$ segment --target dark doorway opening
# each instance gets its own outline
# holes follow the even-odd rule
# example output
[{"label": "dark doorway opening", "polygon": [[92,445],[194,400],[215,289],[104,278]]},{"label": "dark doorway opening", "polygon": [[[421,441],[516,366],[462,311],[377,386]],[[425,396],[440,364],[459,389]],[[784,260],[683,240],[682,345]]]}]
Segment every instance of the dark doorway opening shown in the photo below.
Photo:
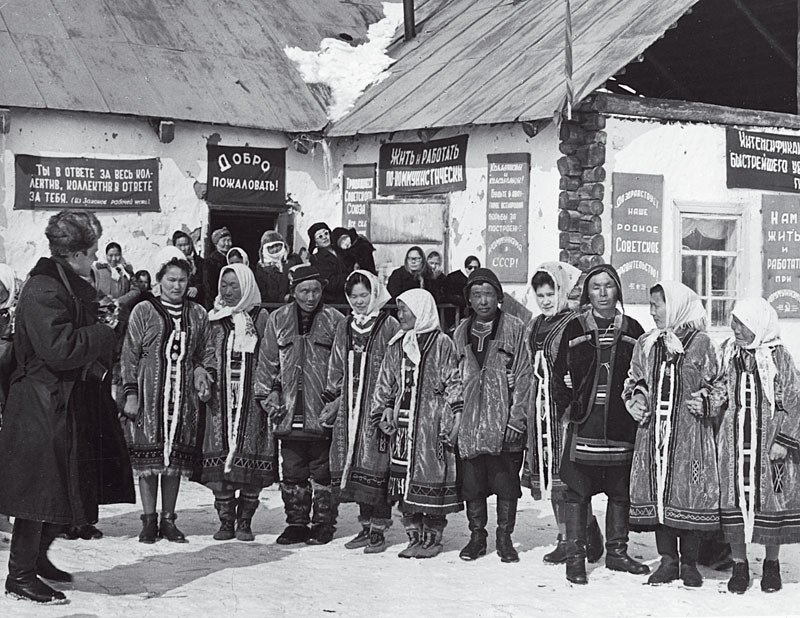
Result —
[{"label": "dark doorway opening", "polygon": [[211,245],[210,238],[213,231],[222,227],[227,227],[231,234],[233,246],[242,248],[248,255],[251,265],[255,265],[259,259],[260,240],[265,231],[276,229],[279,217],[283,209],[275,208],[271,209],[262,207],[255,209],[250,209],[233,206],[215,205],[209,205],[209,228],[207,238],[206,255],[210,255],[216,249]]}]

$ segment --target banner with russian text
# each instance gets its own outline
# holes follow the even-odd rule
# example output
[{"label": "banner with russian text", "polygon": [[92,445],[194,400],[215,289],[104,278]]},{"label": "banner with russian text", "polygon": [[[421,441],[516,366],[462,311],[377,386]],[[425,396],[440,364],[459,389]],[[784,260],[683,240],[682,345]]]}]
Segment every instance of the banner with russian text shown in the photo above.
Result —
[{"label": "banner with russian text", "polygon": [[369,237],[369,219],[370,215],[369,204],[376,196],[376,170],[377,164],[344,164],[343,169],[342,192],[343,218],[343,228],[354,228],[359,234]]},{"label": "banner with russian text", "polygon": [[447,193],[466,190],[466,156],[468,135],[460,135],[452,138],[433,140],[427,142],[389,143],[381,145],[379,157],[379,195],[418,195]]},{"label": "banner with russian text", "polygon": [[661,277],[663,175],[614,173],[612,197],[612,243],[611,262],[621,277],[623,299],[625,303],[649,304],[649,290]]},{"label": "banner with russian text", "polygon": [[208,202],[219,204],[228,204],[286,206],[286,149],[259,148],[244,146],[209,145],[207,146],[208,158],[207,187],[206,198]]},{"label": "banner with russian text", "polygon": [[15,195],[14,210],[63,209],[159,211],[159,159],[108,159],[81,157],[47,157],[18,154],[15,158]]},{"label": "banner with russian text", "polygon": [[732,188],[745,188],[794,193],[800,193],[800,136],[746,131],[733,128],[726,128],[727,187]]},{"label": "banner with russian text", "polygon": [[530,153],[504,153],[502,154],[488,154],[487,159],[487,212],[486,235],[486,264],[498,277],[502,283],[528,283],[528,228],[530,185]]},{"label": "banner with russian text", "polygon": [[763,295],[773,306],[781,318],[800,318],[800,196],[778,195],[766,195],[762,196],[763,268]]}]

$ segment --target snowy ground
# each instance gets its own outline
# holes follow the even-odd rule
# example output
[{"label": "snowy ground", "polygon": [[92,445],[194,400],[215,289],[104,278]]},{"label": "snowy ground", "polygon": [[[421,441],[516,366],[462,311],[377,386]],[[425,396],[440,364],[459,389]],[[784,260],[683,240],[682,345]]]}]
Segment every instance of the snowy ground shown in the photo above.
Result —
[{"label": "snowy ground", "polygon": [[[576,588],[565,581],[563,567],[542,564],[542,555],[551,548],[556,532],[549,506],[523,499],[514,538],[522,561],[517,564],[502,564],[494,553],[473,563],[462,563],[457,554],[468,538],[464,513],[449,516],[444,553],[432,560],[401,560],[395,555],[405,544],[397,513],[388,537],[393,545],[384,554],[370,555],[344,549],[343,543],[358,530],[354,505],[343,505],[336,540],[326,547],[278,546],[273,542],[284,526],[280,493],[273,488],[264,491],[253,527],[258,536],[254,543],[216,542],[211,537],[217,526],[211,493],[201,486],[184,482],[179,500],[178,524],[189,537],[189,543],[181,545],[160,541],[154,545],[139,544],[136,538],[140,524],[138,507],[131,505],[104,508],[99,526],[106,536],[99,541],[56,541],[50,554],[54,564],[75,574],[75,583],[61,587],[72,601],[69,605],[42,607],[0,596],[0,616],[138,616],[322,616],[326,615],[479,616],[719,616],[800,614],[800,547],[786,547],[782,560],[785,590],[768,596],[758,586],[764,549],[755,547],[751,552],[752,587],[743,597],[726,593],[727,574],[702,569],[706,580],[702,589],[687,589],[677,584],[654,588],[643,584],[646,578],[608,571],[601,564],[590,566],[589,585]],[[652,534],[633,535],[631,554],[655,566],[657,561]],[[7,542],[0,544],[0,578],[7,573]],[[596,499],[595,512],[600,514],[603,505]]]}]

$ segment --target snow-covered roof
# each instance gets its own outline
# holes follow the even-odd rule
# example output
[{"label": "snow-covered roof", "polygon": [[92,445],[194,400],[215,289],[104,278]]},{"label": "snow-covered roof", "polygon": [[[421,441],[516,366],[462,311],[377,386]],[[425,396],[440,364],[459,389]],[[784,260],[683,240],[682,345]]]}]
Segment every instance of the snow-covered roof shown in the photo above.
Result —
[{"label": "snow-covered roof", "polygon": [[327,123],[325,90],[305,83],[283,49],[290,46],[316,50],[324,37],[363,42],[368,26],[384,17],[380,0],[17,0],[0,4],[0,106],[110,113],[184,120],[294,132],[322,129]]},{"label": "snow-covered roof", "polygon": [[[429,128],[535,120],[552,117],[564,99],[565,0],[424,0],[418,3],[417,37],[408,42],[398,39],[387,51],[396,60],[387,78],[366,90],[350,113],[327,129],[331,137]],[[572,0],[573,60],[573,85],[577,100],[593,91],[649,47],[698,0]]]}]

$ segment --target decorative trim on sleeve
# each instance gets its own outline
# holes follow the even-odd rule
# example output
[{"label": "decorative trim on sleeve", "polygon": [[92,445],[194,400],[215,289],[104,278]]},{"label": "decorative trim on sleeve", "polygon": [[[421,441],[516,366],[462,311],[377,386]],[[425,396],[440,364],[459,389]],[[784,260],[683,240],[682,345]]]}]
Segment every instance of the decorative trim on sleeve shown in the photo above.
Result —
[{"label": "decorative trim on sleeve", "polygon": [[333,392],[326,389],[326,390],[321,393],[321,398],[323,403],[326,404],[330,403],[336,400],[339,395]]},{"label": "decorative trim on sleeve", "polygon": [[127,383],[123,385],[123,391],[126,396],[130,394],[138,394],[138,385],[135,383]]},{"label": "decorative trim on sleeve", "polygon": [[785,448],[797,451],[800,451],[800,442],[793,438],[782,433],[778,433],[775,439],[775,443],[785,447]]},{"label": "decorative trim on sleeve", "polygon": [[453,414],[463,413],[463,408],[464,406],[463,401],[457,401],[455,402],[450,404],[450,407]]}]

